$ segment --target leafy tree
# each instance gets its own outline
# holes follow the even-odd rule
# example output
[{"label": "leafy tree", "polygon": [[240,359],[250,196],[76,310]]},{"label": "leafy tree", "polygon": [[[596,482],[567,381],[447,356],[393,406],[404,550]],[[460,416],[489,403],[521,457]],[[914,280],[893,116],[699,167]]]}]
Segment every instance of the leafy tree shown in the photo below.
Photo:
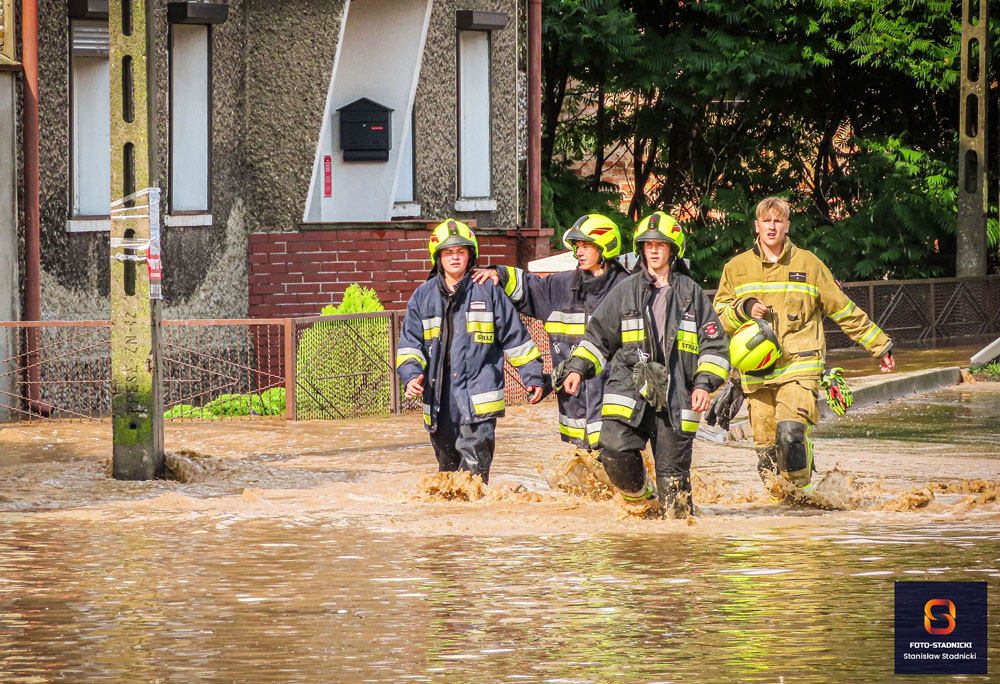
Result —
[{"label": "leafy tree", "polygon": [[[671,2],[645,0],[544,0],[544,157],[551,207],[545,217],[561,227],[581,207],[612,209],[618,201],[601,178],[605,150],[627,149],[636,183],[626,214],[631,222],[653,208],[674,212],[689,231],[693,271],[706,285],[714,286],[724,261],[751,243],[754,205],[772,193],[787,197],[793,203],[793,240],[818,252],[843,280],[953,274],[961,1],[957,0],[774,0]],[[595,171],[576,184],[566,178],[566,163],[594,159]],[[996,221],[990,222],[990,239],[996,251]],[[988,157],[993,166],[998,155],[992,149]],[[1000,202],[991,190],[990,204]],[[1000,28],[991,30],[995,44]]]}]

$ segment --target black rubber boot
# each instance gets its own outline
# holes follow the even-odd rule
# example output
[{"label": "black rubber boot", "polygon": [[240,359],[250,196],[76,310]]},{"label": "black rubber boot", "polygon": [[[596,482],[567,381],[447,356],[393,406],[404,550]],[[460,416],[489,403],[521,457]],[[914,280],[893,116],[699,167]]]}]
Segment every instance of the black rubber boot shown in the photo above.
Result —
[{"label": "black rubber boot", "polygon": [[629,452],[620,455],[611,453],[607,448],[601,455],[601,461],[611,483],[618,489],[629,494],[646,491],[647,487],[645,466],[640,453],[634,452]]},{"label": "black rubber boot", "polygon": [[777,446],[770,446],[768,447],[759,447],[755,448],[758,458],[757,470],[763,483],[767,485],[769,480],[779,475],[777,463]]},{"label": "black rubber boot", "polygon": [[691,494],[691,483],[689,478],[679,478],[670,478],[666,483],[657,483],[658,494],[662,519],[684,519],[695,514]]}]

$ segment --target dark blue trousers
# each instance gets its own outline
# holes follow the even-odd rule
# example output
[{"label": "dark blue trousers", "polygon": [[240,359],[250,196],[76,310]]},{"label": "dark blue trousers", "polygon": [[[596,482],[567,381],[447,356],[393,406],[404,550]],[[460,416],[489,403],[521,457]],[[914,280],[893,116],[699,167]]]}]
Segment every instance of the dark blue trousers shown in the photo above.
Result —
[{"label": "dark blue trousers", "polygon": [[495,450],[495,433],[496,419],[492,418],[469,424],[462,424],[460,412],[453,406],[449,392],[443,392],[442,402],[438,416],[436,431],[431,434],[431,441],[438,462],[439,472],[449,472],[463,470],[480,476],[484,483],[488,483],[491,466]]}]

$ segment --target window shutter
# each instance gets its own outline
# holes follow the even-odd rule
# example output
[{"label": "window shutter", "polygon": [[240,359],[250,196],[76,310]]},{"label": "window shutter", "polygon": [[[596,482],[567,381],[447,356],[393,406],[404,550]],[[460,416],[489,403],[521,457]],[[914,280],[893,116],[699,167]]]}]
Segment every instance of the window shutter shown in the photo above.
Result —
[{"label": "window shutter", "polygon": [[73,56],[108,58],[110,53],[109,46],[109,26],[108,22],[73,20],[71,24],[71,48]]}]

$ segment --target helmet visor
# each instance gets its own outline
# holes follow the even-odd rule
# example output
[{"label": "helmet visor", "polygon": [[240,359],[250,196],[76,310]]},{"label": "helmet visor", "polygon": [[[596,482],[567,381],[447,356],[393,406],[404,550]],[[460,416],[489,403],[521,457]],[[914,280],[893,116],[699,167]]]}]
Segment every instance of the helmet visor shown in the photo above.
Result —
[{"label": "helmet visor", "polygon": [[563,238],[564,244],[571,247],[573,242],[578,241],[591,242],[595,242],[594,238],[591,237],[576,228],[572,228],[565,233]]}]

